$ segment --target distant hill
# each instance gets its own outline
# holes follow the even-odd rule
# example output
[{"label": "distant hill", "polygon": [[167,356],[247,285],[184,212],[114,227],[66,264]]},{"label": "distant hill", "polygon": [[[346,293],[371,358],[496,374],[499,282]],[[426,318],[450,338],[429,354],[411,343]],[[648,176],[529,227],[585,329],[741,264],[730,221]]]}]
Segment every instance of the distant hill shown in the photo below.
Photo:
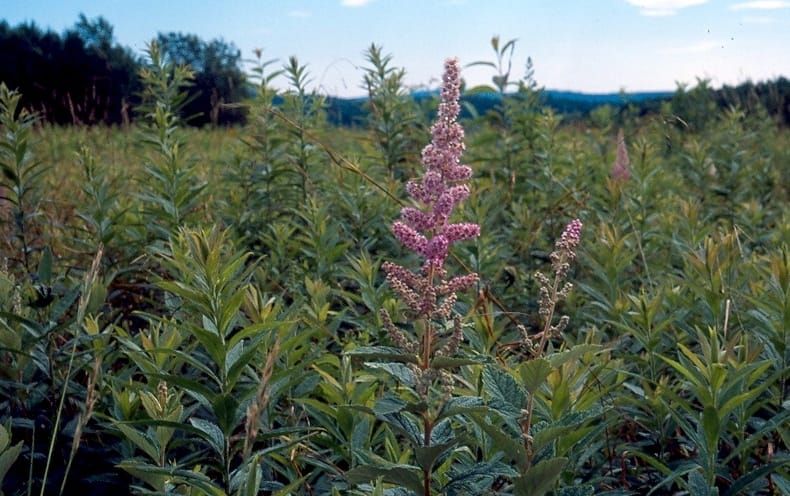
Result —
[{"label": "distant hill", "polygon": [[[606,105],[617,107],[629,104],[635,104],[641,107],[657,108],[661,101],[670,100],[674,93],[670,91],[660,92],[612,93],[598,94],[559,90],[541,90],[541,103],[561,114],[583,117],[596,108]],[[326,101],[328,118],[333,124],[349,126],[359,125],[363,123],[366,116],[365,104],[366,98],[350,98],[328,97]],[[500,103],[503,98],[501,94],[493,92],[468,94],[462,97],[462,101],[471,105],[479,115],[485,113]],[[420,90],[410,94],[416,101],[420,102],[438,97],[438,91]]]}]

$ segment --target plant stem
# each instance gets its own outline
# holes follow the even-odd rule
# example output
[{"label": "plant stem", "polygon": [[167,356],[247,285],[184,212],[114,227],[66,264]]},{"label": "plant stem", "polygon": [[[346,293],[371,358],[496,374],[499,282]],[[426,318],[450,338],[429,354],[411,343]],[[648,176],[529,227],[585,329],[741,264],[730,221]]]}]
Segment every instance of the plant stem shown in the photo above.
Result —
[{"label": "plant stem", "polygon": [[[551,324],[558,299],[557,295],[560,283],[560,275],[555,273],[554,281],[551,290],[549,311],[544,324],[537,350],[534,351],[533,358],[538,358],[542,356],[551,331]],[[526,452],[526,456],[525,469],[529,470],[532,460],[532,439],[530,435],[534,406],[534,390],[529,396],[526,408],[526,414],[525,419],[522,424],[522,432],[525,438],[524,440]],[[564,263],[564,258],[559,263]]]},{"label": "plant stem", "polygon": [[[423,486],[424,496],[431,496],[432,465],[423,469]],[[427,413],[423,414],[424,434],[424,446],[426,447],[430,446],[431,442],[432,429],[433,425],[428,417]]]}]

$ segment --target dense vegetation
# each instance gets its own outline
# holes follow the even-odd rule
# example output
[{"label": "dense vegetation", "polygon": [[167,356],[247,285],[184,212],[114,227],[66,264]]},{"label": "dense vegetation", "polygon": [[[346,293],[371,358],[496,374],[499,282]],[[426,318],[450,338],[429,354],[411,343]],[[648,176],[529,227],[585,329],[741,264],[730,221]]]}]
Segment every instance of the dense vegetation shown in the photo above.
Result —
[{"label": "dense vegetation", "polygon": [[[452,62],[448,67],[433,147],[421,156],[437,106],[430,100],[419,106],[403,87],[403,73],[379,47],[370,47],[363,79],[370,93],[364,125],[351,130],[327,125],[325,100],[307,89],[308,71],[293,57],[282,72],[262,59],[253,75],[257,88],[246,126],[227,129],[187,129],[181,119],[194,71],[171,64],[154,43],[140,75],[140,119],[129,128],[45,126],[19,93],[0,86],[0,254],[0,488],[7,494],[291,494],[462,495],[789,494],[790,210],[790,133],[764,108],[719,110],[707,91],[682,91],[654,114],[605,106],[570,124],[542,104],[533,80],[511,81],[496,73],[494,90],[513,94],[490,111],[462,118],[471,174],[441,164],[461,151],[454,122]],[[395,225],[400,207],[431,207],[430,220],[406,209],[413,231]],[[271,86],[274,77],[287,77],[291,89],[278,93]],[[429,191],[454,191],[450,209]],[[441,226],[452,206],[458,229]],[[458,243],[435,243],[440,234]]]}]

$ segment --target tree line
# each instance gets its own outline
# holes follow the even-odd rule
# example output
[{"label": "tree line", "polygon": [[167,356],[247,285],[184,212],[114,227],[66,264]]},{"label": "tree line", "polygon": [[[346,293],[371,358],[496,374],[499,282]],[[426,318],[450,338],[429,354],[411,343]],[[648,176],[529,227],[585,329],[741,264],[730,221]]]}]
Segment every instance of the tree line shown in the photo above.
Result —
[{"label": "tree line", "polygon": [[[41,29],[32,22],[11,26],[5,21],[0,21],[0,80],[24,94],[24,106],[37,112],[44,121],[60,125],[129,124],[135,117],[142,87],[139,72],[145,62],[141,56],[115,40],[113,26],[104,18],[89,19],[81,14],[74,26],[61,33]],[[235,105],[254,93],[245,77],[240,49],[221,39],[206,41],[193,34],[171,32],[158,34],[156,38],[164,56],[178,64],[187,64],[192,68],[194,77],[188,90],[188,98],[181,115],[192,125],[230,125],[243,123],[246,117],[242,106]],[[632,109],[643,115],[668,109],[675,115],[688,116],[691,121],[711,119],[711,109],[737,107],[749,113],[761,112],[783,125],[790,125],[790,80],[781,77],[774,80],[713,89],[706,80],[699,80],[693,89],[680,85],[673,95],[623,99],[616,107]],[[603,105],[614,105],[611,101],[602,101],[595,95],[566,95],[561,92],[541,91],[541,103],[573,119],[587,117],[591,111]],[[354,125],[365,121],[367,112],[365,99],[326,98],[324,107],[328,121],[336,125]],[[480,114],[499,107],[499,99],[509,95],[468,95],[466,99]],[[411,98],[424,99],[427,95],[414,94]]]},{"label": "tree line", "polygon": [[[11,26],[5,21],[0,22],[0,80],[24,94],[24,106],[37,112],[45,121],[59,125],[127,124],[134,119],[142,87],[139,72],[144,62],[141,56],[115,40],[112,25],[102,17],[90,19],[81,14],[75,25],[61,33],[41,29],[32,22]],[[192,34],[170,32],[158,34],[157,40],[165,56],[178,64],[188,64],[195,73],[182,114],[194,125],[239,123],[244,119],[240,111],[226,108],[223,104],[241,101],[246,96],[245,77],[241,65],[241,52],[233,44],[219,39],[205,41]]]}]

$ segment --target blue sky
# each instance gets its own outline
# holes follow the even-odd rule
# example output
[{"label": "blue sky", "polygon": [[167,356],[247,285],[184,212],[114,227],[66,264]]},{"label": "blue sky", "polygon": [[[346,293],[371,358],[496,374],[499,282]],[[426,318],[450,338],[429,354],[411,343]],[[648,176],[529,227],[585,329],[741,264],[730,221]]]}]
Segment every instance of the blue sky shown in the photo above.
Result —
[{"label": "blue sky", "polygon": [[[659,90],[674,89],[676,81],[694,83],[696,76],[710,78],[715,86],[790,75],[790,0],[297,0],[132,0],[0,0],[2,18],[12,24],[30,20],[59,32],[75,23],[80,12],[90,17],[103,16],[115,26],[116,40],[139,51],[159,31],[192,32],[206,39],[221,37],[236,44],[248,58],[255,47],[264,49],[265,57],[286,60],[291,54],[308,64],[316,86],[325,93],[347,96],[360,95],[361,67],[365,64],[362,52],[373,42],[382,45],[407,72],[408,85],[434,85],[445,57],[458,56],[462,63],[492,59],[490,36],[497,34],[504,40],[518,38],[513,61],[513,75],[521,77],[527,56],[534,60],[536,80],[547,88],[599,92]],[[487,82],[492,74],[488,68],[476,67],[463,71],[469,85]]]}]

